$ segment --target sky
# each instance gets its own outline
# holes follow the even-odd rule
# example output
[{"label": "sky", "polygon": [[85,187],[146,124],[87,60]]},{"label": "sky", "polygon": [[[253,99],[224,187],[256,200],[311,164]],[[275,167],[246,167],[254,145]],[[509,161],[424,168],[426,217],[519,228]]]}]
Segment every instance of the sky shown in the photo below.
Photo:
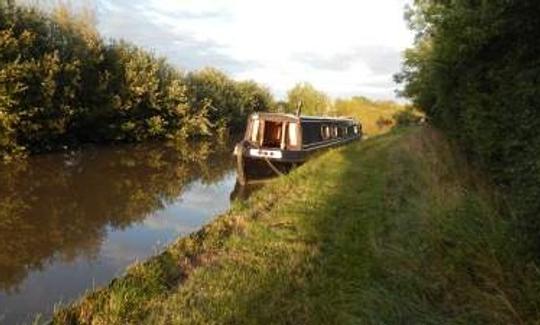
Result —
[{"label": "sky", "polygon": [[401,55],[404,49],[412,45],[413,35],[408,29],[403,17],[404,8],[409,0],[165,0],[96,0],[98,28],[104,37],[127,40],[167,58],[170,63],[185,70],[194,70],[209,66],[223,70],[236,80],[252,79],[266,86],[279,98],[284,98],[287,91],[299,82],[308,82],[333,97],[365,96],[377,99],[395,99],[395,85],[391,76],[400,70]]}]

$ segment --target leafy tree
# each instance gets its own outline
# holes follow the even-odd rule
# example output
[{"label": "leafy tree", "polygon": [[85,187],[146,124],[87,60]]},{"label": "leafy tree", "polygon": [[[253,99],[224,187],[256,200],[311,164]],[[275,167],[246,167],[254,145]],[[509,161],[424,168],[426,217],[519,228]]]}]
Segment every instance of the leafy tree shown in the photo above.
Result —
[{"label": "leafy tree", "polygon": [[136,142],[151,139],[181,139],[208,136],[228,128],[235,133],[244,126],[246,115],[254,111],[271,109],[274,101],[268,90],[252,81],[236,82],[218,70],[210,68],[186,74],[169,65],[166,61],[143,49],[123,41],[104,42],[95,28],[91,12],[74,13],[67,7],[62,5],[42,11],[31,6],[0,2],[0,156],[3,160],[25,151],[36,152],[58,149],[65,146],[91,142]]},{"label": "leafy tree", "polygon": [[540,120],[540,87],[538,81],[540,77],[540,19],[540,2],[533,0],[511,1],[498,0],[490,1],[456,1],[416,0],[407,13],[410,25],[417,33],[415,47],[406,52],[403,71],[396,76],[396,80],[405,84],[403,95],[412,99],[415,105],[423,110],[431,121],[459,141],[471,159],[488,170],[493,179],[507,196],[522,225],[538,244],[537,233],[540,229],[540,222],[537,216],[540,211]]},{"label": "leafy tree", "polygon": [[411,107],[407,107],[407,108],[394,114],[393,117],[396,127],[399,127],[408,126],[420,123],[422,116],[418,114]]},{"label": "leafy tree", "polygon": [[303,83],[299,83],[287,92],[287,111],[292,113],[296,112],[297,107],[300,102],[302,103],[302,114],[309,115],[324,115],[330,113],[331,105],[329,97],[324,93],[316,89],[310,84],[305,82]]},{"label": "leafy tree", "polygon": [[400,112],[404,109],[404,106],[390,101],[374,101],[360,96],[356,96],[348,99],[339,98],[335,100],[333,107],[333,111],[335,115],[340,116],[352,117],[353,118],[361,123],[363,128],[363,133],[370,135],[378,134],[390,130],[395,123],[396,114]]},{"label": "leafy tree", "polygon": [[234,131],[240,130],[244,126],[247,115],[255,111],[265,111],[270,110],[273,106],[273,100],[269,90],[251,81],[238,82],[231,79],[222,72],[213,68],[206,68],[201,70],[188,73],[186,77],[186,81],[188,89],[188,95],[192,105],[199,106],[206,104],[209,108],[209,118],[213,123],[218,122],[228,126]]}]

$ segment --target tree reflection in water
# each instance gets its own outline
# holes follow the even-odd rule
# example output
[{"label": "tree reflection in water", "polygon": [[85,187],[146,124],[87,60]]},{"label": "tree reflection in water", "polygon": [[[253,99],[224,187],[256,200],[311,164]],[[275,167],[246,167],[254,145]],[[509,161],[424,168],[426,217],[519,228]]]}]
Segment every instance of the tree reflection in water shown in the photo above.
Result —
[{"label": "tree reflection in water", "polygon": [[30,272],[43,269],[52,259],[68,262],[82,256],[93,258],[98,254],[101,245],[106,236],[107,228],[121,229],[143,220],[148,216],[181,196],[187,184],[196,180],[208,185],[220,180],[234,168],[229,142],[199,142],[175,147],[162,144],[154,144],[88,149],[70,154],[53,154],[33,157],[24,162],[0,166],[0,291],[14,292]]}]

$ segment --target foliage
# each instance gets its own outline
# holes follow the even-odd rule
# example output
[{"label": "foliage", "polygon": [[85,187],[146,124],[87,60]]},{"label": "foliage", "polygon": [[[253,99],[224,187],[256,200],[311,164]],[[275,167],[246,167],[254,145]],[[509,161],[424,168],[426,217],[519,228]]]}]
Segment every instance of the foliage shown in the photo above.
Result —
[{"label": "foliage", "polygon": [[395,126],[399,127],[408,126],[414,125],[420,123],[422,116],[416,112],[415,111],[412,107],[407,107],[407,108],[394,114],[393,118],[395,122]]},{"label": "foliage", "polygon": [[486,168],[503,191],[508,194],[509,201],[522,222],[523,234],[530,234],[538,244],[540,201],[540,116],[540,43],[538,39],[540,35],[540,2],[534,0],[512,1],[453,1],[417,0],[407,14],[411,26],[417,33],[416,46],[405,53],[404,70],[395,78],[406,84],[402,94],[412,99],[415,105],[423,110],[431,121],[459,141],[472,159]]},{"label": "foliage", "polygon": [[376,135],[390,130],[394,123],[395,114],[403,110],[405,106],[389,101],[375,101],[362,97],[357,96],[347,99],[337,99],[334,103],[333,109],[334,115],[351,117],[362,123],[363,133],[369,135]]},{"label": "foliage", "polygon": [[351,117],[358,121],[362,124],[364,134],[373,135],[383,133],[391,129],[394,124],[394,115],[405,108],[405,106],[391,101],[376,101],[360,96],[356,96],[349,98],[339,98],[333,101],[327,94],[314,88],[310,83],[299,83],[289,91],[287,101],[277,103],[278,110],[283,110],[290,113],[296,113],[299,102],[302,102],[302,115],[321,115]]},{"label": "foliage", "polygon": [[272,98],[267,89],[251,81],[235,82],[217,70],[207,70],[186,75],[153,54],[123,41],[104,42],[95,29],[91,17],[86,14],[73,14],[63,5],[46,13],[30,6],[23,6],[2,2],[0,6],[0,153],[4,158],[25,150],[32,152],[52,150],[68,145],[90,142],[136,142],[150,139],[177,138],[183,139],[207,135],[230,126],[235,130],[239,129],[247,114],[256,110],[267,110],[272,104]]},{"label": "foliage", "polygon": [[331,104],[329,97],[323,92],[316,89],[310,84],[305,82],[303,83],[299,83],[287,92],[287,106],[286,108],[288,112],[295,113],[301,101],[302,106],[302,115],[329,115]]},{"label": "foliage", "polygon": [[234,205],[232,210],[191,236],[180,239],[161,254],[128,270],[127,275],[92,293],[73,305],[55,313],[54,324],[208,324],[401,324],[499,324],[532,323],[539,318],[538,272],[523,259],[515,258],[521,243],[514,240],[508,218],[498,212],[497,198],[491,196],[491,188],[480,181],[478,176],[442,135],[430,128],[399,128],[391,133],[328,152],[308,162],[290,174],[268,184],[246,202]]},{"label": "foliage", "polygon": [[201,70],[188,73],[186,77],[186,81],[188,93],[192,106],[201,106],[208,105],[209,109],[209,118],[213,121],[222,121],[231,126],[233,130],[239,130],[244,127],[246,116],[255,111],[271,110],[274,106],[272,96],[267,88],[260,86],[253,81],[247,81],[237,82],[232,80],[222,72],[213,68],[206,68]]}]

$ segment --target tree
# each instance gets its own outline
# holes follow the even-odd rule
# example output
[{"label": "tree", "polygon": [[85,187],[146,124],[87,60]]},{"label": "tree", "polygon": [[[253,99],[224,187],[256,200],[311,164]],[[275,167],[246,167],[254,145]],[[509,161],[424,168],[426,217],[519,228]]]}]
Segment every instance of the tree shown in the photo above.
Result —
[{"label": "tree", "polygon": [[209,68],[187,74],[173,67],[153,53],[123,41],[103,41],[95,28],[93,15],[90,11],[74,12],[64,5],[54,8],[47,6],[41,11],[27,2],[13,4],[0,1],[0,156],[2,160],[22,151],[37,152],[90,142],[96,143],[144,141],[150,139],[184,139],[211,135],[227,128],[236,133],[244,127],[246,115],[254,111],[272,109],[273,100],[269,90],[252,81],[235,81],[219,70]]},{"label": "tree", "polygon": [[206,102],[209,106],[209,118],[212,123],[226,125],[233,131],[239,131],[244,127],[246,116],[255,111],[266,111],[272,109],[273,105],[273,99],[268,89],[261,86],[253,81],[246,81],[238,82],[233,80],[219,70],[212,68],[206,68],[201,70],[188,73],[186,77],[186,81],[188,89],[188,94],[192,105],[199,106]]},{"label": "tree", "polygon": [[537,234],[540,229],[540,221],[537,216],[540,211],[540,120],[540,85],[540,44],[538,40],[540,36],[540,2],[533,0],[511,1],[498,0],[490,1],[456,1],[416,0],[407,14],[411,28],[417,32],[415,47],[406,52],[403,70],[395,79],[405,85],[402,95],[412,99],[414,104],[425,112],[430,121],[458,141],[471,160],[484,168],[507,196],[522,224],[527,225],[531,239],[540,245]]},{"label": "tree", "polygon": [[296,84],[287,94],[287,111],[292,113],[296,111],[298,103],[302,102],[302,113],[306,115],[324,115],[330,113],[331,105],[329,97],[323,92],[316,89],[309,83],[304,82]]}]

